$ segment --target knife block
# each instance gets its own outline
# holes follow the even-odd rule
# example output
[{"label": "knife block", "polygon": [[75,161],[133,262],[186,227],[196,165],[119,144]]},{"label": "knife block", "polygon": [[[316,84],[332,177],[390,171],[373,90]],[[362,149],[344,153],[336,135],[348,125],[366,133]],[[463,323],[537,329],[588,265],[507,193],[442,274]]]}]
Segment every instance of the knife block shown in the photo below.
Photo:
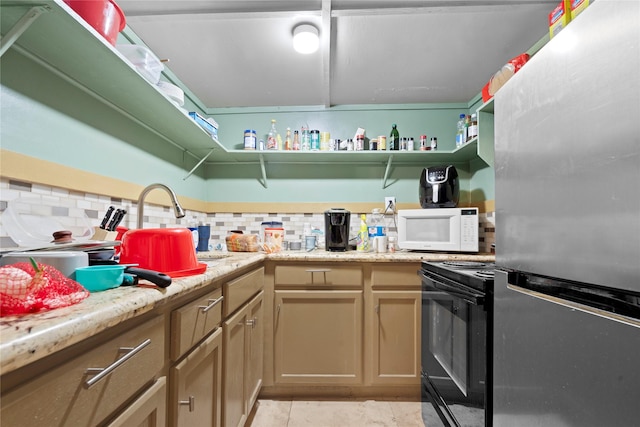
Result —
[{"label": "knife block", "polygon": [[94,227],[94,234],[90,240],[99,241],[115,241],[115,240],[117,236],[117,231],[108,231],[99,227],[95,226],[97,227]]}]

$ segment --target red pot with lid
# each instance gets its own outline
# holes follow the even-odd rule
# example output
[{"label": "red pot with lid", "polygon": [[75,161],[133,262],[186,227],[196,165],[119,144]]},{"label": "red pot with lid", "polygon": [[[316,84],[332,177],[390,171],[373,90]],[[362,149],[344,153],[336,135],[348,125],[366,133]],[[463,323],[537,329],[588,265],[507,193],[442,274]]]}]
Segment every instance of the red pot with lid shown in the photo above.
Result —
[{"label": "red pot with lid", "polygon": [[141,268],[161,272],[173,278],[204,273],[207,267],[206,263],[198,263],[191,231],[186,228],[151,228],[128,230],[122,236],[122,242],[120,246],[120,264],[137,264]]}]

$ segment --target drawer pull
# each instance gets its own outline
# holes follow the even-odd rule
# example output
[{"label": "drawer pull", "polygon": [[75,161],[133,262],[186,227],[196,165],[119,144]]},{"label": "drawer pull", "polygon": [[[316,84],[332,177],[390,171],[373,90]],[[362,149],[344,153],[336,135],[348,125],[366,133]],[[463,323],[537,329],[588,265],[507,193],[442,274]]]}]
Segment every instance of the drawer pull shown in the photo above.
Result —
[{"label": "drawer pull", "polygon": [[209,299],[208,301],[209,305],[205,306],[199,306],[198,308],[202,310],[203,313],[205,313],[224,300],[224,296],[222,296],[216,299]]},{"label": "drawer pull", "polygon": [[189,409],[189,412],[194,412],[195,408],[195,397],[193,396],[189,396],[188,400],[184,401],[178,401],[179,405],[188,405]]},{"label": "drawer pull", "polygon": [[327,272],[331,272],[331,269],[309,269],[305,271],[312,274],[311,275],[311,284],[315,283],[314,282],[314,273],[322,273],[323,275],[323,281],[325,285],[327,284],[327,280],[326,275]]},{"label": "drawer pull", "polygon": [[151,339],[147,339],[136,347],[123,347],[119,348],[119,352],[127,352],[122,356],[106,368],[90,368],[86,369],[85,374],[90,375],[96,375],[85,381],[84,386],[87,390],[110,374],[116,369],[121,366],[144,348],[151,343]]}]

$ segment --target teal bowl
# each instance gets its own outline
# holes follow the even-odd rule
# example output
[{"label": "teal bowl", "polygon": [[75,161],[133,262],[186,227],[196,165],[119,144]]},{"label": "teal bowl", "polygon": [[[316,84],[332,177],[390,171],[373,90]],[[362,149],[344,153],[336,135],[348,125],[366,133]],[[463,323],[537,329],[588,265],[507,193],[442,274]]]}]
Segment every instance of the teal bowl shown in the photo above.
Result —
[{"label": "teal bowl", "polygon": [[78,282],[90,292],[98,292],[118,287],[123,283],[125,266],[119,265],[97,265],[92,266],[76,268],[75,273],[76,281]]}]

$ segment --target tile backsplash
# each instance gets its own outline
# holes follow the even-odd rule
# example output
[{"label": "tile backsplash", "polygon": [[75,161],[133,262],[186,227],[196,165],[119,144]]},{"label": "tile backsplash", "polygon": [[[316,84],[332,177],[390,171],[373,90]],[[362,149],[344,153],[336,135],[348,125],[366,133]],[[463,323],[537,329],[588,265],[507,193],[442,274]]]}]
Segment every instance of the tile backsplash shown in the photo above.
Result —
[{"label": "tile backsplash", "polygon": [[[144,228],[187,227],[192,224],[202,224],[211,226],[210,246],[224,245],[225,236],[232,230],[240,230],[247,234],[260,234],[261,223],[267,221],[281,221],[285,230],[285,240],[301,240],[305,223],[318,233],[324,232],[324,213],[288,213],[284,212],[246,213],[206,213],[187,210],[184,218],[176,219],[171,208],[146,203],[144,211]],[[137,201],[120,199],[99,195],[79,192],[38,184],[0,178],[0,211],[4,212],[11,201],[17,198],[32,198],[41,200],[55,210],[57,215],[69,214],[84,215],[93,226],[98,226],[110,205],[128,211],[120,225],[135,229],[137,221]],[[495,219],[494,212],[480,214],[480,252],[492,252],[491,244],[495,242]],[[7,248],[16,246],[3,225],[0,229],[0,247]],[[388,214],[384,219],[390,236],[396,234],[395,218]],[[356,236],[359,226],[359,213],[351,212],[351,235]],[[323,244],[325,239],[319,239]]]}]

